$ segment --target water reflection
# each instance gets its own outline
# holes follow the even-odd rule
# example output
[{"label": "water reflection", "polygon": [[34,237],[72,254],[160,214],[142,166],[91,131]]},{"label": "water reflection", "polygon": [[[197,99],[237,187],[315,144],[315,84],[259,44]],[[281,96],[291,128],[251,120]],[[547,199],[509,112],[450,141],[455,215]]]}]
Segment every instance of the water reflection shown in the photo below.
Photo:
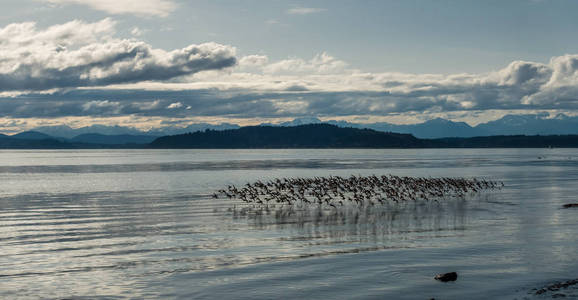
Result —
[{"label": "water reflection", "polygon": [[[240,158],[230,151],[207,163],[188,152],[168,152],[148,161],[152,156],[134,158],[132,152],[101,153],[95,158],[84,157],[77,166],[65,166],[72,161],[69,154],[61,154],[57,162],[49,155],[32,163],[15,152],[0,169],[3,185],[0,191],[0,256],[1,298],[183,298],[291,298],[349,299],[353,298],[392,299],[455,299],[496,298],[523,286],[541,287],[553,280],[576,278],[577,255],[575,234],[578,227],[575,210],[562,210],[561,204],[575,201],[578,160],[561,160],[550,155],[538,162],[538,150],[489,150],[482,152],[459,150],[399,152],[376,151],[331,152],[335,160],[321,159],[328,153],[307,151],[286,155],[270,152],[249,151]],[[394,174],[402,176],[471,176],[506,180],[506,189],[461,199],[447,199],[439,202],[413,202],[387,206],[301,209],[287,206],[263,210],[243,207],[228,199],[212,199],[208,193],[228,184],[240,185],[265,178],[305,176],[348,176],[352,174]],[[464,275],[449,289],[432,279],[434,274],[455,270]],[[314,159],[296,159],[310,152]],[[568,149],[563,158],[577,153]]]},{"label": "water reflection", "polygon": [[481,210],[480,203],[491,201],[496,194],[485,194],[455,199],[448,199],[438,202],[419,201],[401,204],[378,205],[361,207],[354,205],[328,209],[324,207],[315,206],[306,208],[290,206],[270,207],[237,207],[232,213],[234,220],[246,220],[250,228],[262,231],[287,233],[287,236],[280,236],[278,240],[305,243],[309,245],[351,244],[359,247],[359,243],[381,243],[392,240],[404,240],[408,241],[423,238],[457,236],[468,227],[468,213],[472,210]]},{"label": "water reflection", "polygon": [[136,163],[130,164],[120,162],[112,164],[74,164],[52,165],[0,165],[0,174],[31,174],[68,173],[76,174],[97,173],[119,173],[152,172],[207,171],[246,170],[310,169],[380,169],[433,168],[437,167],[454,168],[485,167],[497,166],[505,164],[513,166],[558,167],[577,166],[578,161],[562,157],[558,157],[547,160],[543,159],[539,160],[533,157],[502,157],[498,160],[478,157],[469,157],[459,160],[443,158],[433,159],[408,158],[389,159],[385,160],[381,158],[361,158],[337,160],[333,159],[285,159],[263,160],[235,160],[213,161],[188,161]]}]

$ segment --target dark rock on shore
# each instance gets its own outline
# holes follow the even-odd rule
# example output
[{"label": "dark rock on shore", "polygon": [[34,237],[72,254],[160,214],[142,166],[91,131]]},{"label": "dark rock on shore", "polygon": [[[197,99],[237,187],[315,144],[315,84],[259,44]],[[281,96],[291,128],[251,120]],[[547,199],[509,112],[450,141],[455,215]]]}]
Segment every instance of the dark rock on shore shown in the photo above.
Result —
[{"label": "dark rock on shore", "polygon": [[438,280],[443,282],[456,281],[458,276],[456,272],[451,272],[449,273],[439,274],[434,277],[434,279]]}]

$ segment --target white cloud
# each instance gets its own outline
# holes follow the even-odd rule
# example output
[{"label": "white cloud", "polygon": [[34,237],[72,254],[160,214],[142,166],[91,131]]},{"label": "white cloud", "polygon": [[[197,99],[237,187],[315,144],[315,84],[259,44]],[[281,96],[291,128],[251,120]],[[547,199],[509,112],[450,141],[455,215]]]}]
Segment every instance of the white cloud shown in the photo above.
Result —
[{"label": "white cloud", "polygon": [[149,111],[156,110],[162,107],[162,101],[159,99],[153,101],[139,102],[135,102],[131,103],[131,105],[139,110],[144,111]]},{"label": "white cloud", "polygon": [[[366,73],[348,68],[346,63],[323,52],[309,60],[298,58],[269,62],[262,56],[245,56],[239,66],[228,73],[206,72],[195,74],[189,78],[189,82],[173,83],[149,83],[114,87],[121,89],[144,89],[152,91],[180,91],[213,90],[229,101],[227,113],[246,114],[256,117],[259,113],[248,111],[244,103],[235,103],[236,99],[251,99],[253,95],[267,95],[257,97],[252,103],[264,105],[261,113],[301,112],[305,106],[312,114],[335,115],[355,114],[366,115],[415,112],[446,113],[454,111],[578,109],[578,55],[566,55],[554,58],[547,64],[532,62],[515,61],[502,69],[492,72],[476,74],[413,74],[388,72],[378,73]],[[248,65],[255,66],[252,73]],[[183,99],[183,105],[191,105]]]},{"label": "white cloud", "polygon": [[[108,18],[94,23],[86,23],[82,21],[76,20],[62,24],[52,26],[44,30],[37,30],[36,23],[32,22],[10,24],[0,29],[0,46],[3,51],[13,50],[13,48],[28,48],[39,47],[46,44],[48,46],[55,47],[57,51],[66,50],[66,47],[75,46],[99,42],[110,39],[115,32],[115,28],[116,22]],[[35,50],[33,49],[24,49],[27,50]]]},{"label": "white cloud", "polygon": [[86,5],[93,9],[103,11],[112,14],[133,14],[141,16],[155,16],[166,17],[177,8],[173,0],[38,0],[54,4],[69,4]]},{"label": "white cloud", "polygon": [[166,107],[168,108],[166,109],[176,109],[184,107],[182,106],[184,105],[180,102],[174,102],[176,103],[172,103]]},{"label": "white cloud", "polygon": [[298,7],[293,8],[289,9],[287,11],[288,14],[305,15],[318,13],[326,11],[326,9],[322,8],[299,7]]},{"label": "white cloud", "polygon": [[134,37],[139,37],[143,35],[144,33],[145,32],[141,29],[137,27],[133,27],[130,32]]},{"label": "white cloud", "polygon": [[495,73],[498,77],[496,79],[500,85],[506,86],[509,85],[540,85],[549,80],[552,74],[552,69],[547,65],[537,63],[521,61],[514,61],[503,69]]},{"label": "white cloud", "polygon": [[109,19],[93,23],[75,21],[53,26],[43,30],[37,29],[35,23],[22,23],[12,24],[0,29],[0,91],[45,90],[56,88],[94,86],[154,80],[164,80],[208,70],[218,70],[236,65],[235,48],[229,46],[212,43],[193,45],[180,49],[169,51],[154,48],[144,42],[133,39],[118,39],[113,37],[115,22]]},{"label": "white cloud", "polygon": [[263,66],[268,63],[268,57],[263,55],[249,55],[243,57],[239,59],[239,66],[244,67],[256,67]]},{"label": "white cloud", "polygon": [[117,114],[119,113],[122,106],[120,102],[111,101],[107,100],[97,100],[95,101],[90,101],[83,104],[82,108],[84,112],[93,115],[106,113]]},{"label": "white cloud", "polygon": [[326,74],[343,71],[347,65],[344,61],[339,60],[332,56],[324,52],[317,55],[310,60],[307,61],[299,58],[293,58],[284,60],[267,65],[264,69],[264,73],[275,74],[289,74],[293,73]]}]

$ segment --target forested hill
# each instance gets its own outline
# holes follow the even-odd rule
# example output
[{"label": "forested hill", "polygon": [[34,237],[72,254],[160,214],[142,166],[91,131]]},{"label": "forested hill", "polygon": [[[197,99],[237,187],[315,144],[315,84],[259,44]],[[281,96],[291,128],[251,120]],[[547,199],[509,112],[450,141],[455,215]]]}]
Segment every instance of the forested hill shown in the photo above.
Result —
[{"label": "forested hill", "polygon": [[543,136],[539,135],[528,136],[524,135],[502,135],[498,136],[494,136],[465,138],[446,138],[427,140],[422,141],[428,141],[428,147],[433,148],[546,148],[550,147],[561,148],[578,148],[578,135],[547,135]]},{"label": "forested hill", "polygon": [[565,147],[578,148],[578,135],[566,135],[528,136],[522,135],[463,138],[419,139],[409,134],[390,133],[377,131],[369,129],[344,128],[327,124],[311,124],[291,127],[252,126],[220,131],[210,130],[186,134],[160,137],[150,144],[149,148],[210,148],[221,149],[228,148],[233,149],[245,148],[249,149],[256,148],[526,148]]},{"label": "forested hill", "polygon": [[186,134],[160,137],[149,145],[153,148],[282,148],[420,148],[426,146],[423,140],[418,139],[409,134],[404,134],[380,132],[368,129],[342,128],[327,124],[311,124],[291,127],[252,126],[220,131],[209,130]]}]

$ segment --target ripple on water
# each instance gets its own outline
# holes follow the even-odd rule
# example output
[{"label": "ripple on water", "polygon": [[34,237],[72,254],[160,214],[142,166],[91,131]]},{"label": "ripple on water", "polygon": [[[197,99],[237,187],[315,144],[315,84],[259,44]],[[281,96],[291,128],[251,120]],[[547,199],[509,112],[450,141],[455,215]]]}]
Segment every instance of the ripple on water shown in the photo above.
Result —
[{"label": "ripple on water", "polygon": [[[253,157],[244,161],[229,158],[211,162],[187,161],[188,152],[178,152],[178,162],[151,159],[151,163],[106,163],[90,167],[90,159],[109,159],[101,155],[82,157],[80,165],[1,166],[0,173],[7,182],[22,182],[20,187],[0,195],[0,256],[1,298],[162,298],[295,298],[348,299],[352,298],[439,299],[511,298],[517,288],[546,286],[554,280],[574,278],[578,258],[575,236],[578,224],[572,211],[560,209],[561,204],[575,196],[578,161],[534,161],[538,150],[529,150],[528,155],[490,149],[481,153],[454,151],[393,153],[368,151],[359,159],[351,152],[331,152],[333,156],[345,155],[343,159],[299,159],[293,158],[261,161]],[[507,181],[505,190],[466,199],[438,203],[413,203],[358,210],[350,207],[339,210],[301,210],[276,207],[269,210],[245,209],[239,202],[210,198],[209,192],[229,184],[242,184],[266,177],[347,175],[397,173],[406,176],[483,176]],[[447,286],[433,280],[433,275],[457,270],[460,280]],[[129,177],[133,179],[106,190],[111,183]],[[47,190],[39,193],[41,180],[46,180]],[[114,153],[123,159],[135,160],[121,153]]]}]

